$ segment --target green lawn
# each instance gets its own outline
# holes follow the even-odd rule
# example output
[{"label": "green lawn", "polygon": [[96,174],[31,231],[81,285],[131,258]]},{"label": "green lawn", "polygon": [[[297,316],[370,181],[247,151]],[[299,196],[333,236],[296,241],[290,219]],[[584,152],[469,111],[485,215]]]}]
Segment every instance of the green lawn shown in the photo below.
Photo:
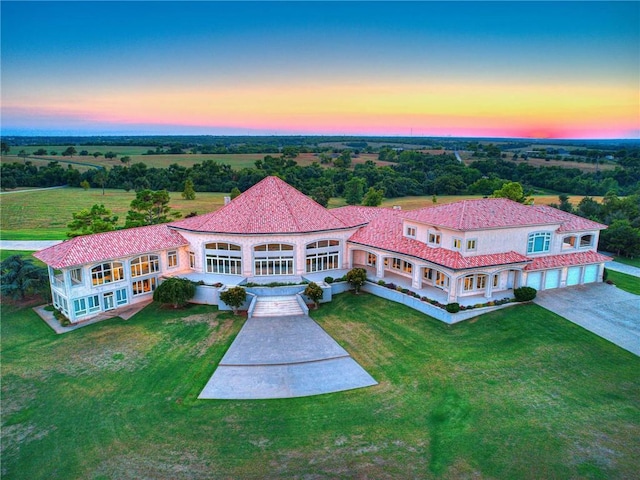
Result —
[{"label": "green lawn", "polygon": [[617,287],[628,292],[638,295],[640,295],[640,279],[637,277],[619,272],[613,271],[607,268],[607,279],[612,281]]},{"label": "green lawn", "polygon": [[29,258],[34,264],[39,266],[46,267],[44,263],[36,259],[31,255],[35,252],[31,251],[5,250],[0,250],[0,261],[3,261],[7,258],[14,255],[19,255],[23,257]]},{"label": "green lawn", "polygon": [[400,305],[368,295],[341,294],[312,315],[380,384],[375,387],[308,398],[260,401],[201,401],[196,398],[244,321],[239,317],[218,313],[213,307],[193,306],[185,311],[161,310],[154,304],[129,321],[111,320],[57,337],[30,309],[17,310],[4,306],[2,326],[2,479],[58,479],[317,478],[490,478],[499,479],[590,478],[633,479],[640,469],[637,440],[640,436],[640,359],[533,304],[508,308],[456,326],[447,326]]},{"label": "green lawn", "polygon": [[640,258],[629,258],[616,256],[614,259],[617,262],[636,267],[640,268]]}]

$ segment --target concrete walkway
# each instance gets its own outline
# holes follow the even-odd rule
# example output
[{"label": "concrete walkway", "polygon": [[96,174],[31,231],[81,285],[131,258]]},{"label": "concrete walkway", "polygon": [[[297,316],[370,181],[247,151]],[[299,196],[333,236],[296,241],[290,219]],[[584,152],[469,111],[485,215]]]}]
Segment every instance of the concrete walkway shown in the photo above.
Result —
[{"label": "concrete walkway", "polygon": [[203,399],[267,399],[300,397],[330,393],[376,385],[376,381],[312,319],[306,315],[276,317],[253,317],[248,319],[198,398]]},{"label": "concrete walkway", "polygon": [[636,355],[640,356],[640,296],[626,292],[606,283],[593,283],[589,284],[538,292],[535,303],[555,313]]},{"label": "concrete walkway", "polygon": [[623,273],[634,276],[640,277],[640,268],[628,265],[613,261],[605,263],[605,267],[610,270]]},{"label": "concrete walkway", "polygon": [[30,241],[10,240],[0,240],[0,250],[34,251],[38,251],[63,242],[60,240]]}]

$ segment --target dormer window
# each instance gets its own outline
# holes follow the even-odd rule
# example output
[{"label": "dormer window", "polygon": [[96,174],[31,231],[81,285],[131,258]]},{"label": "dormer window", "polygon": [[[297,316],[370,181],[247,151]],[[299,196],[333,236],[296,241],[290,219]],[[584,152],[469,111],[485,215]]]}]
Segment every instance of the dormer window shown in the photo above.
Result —
[{"label": "dormer window", "polygon": [[593,245],[593,240],[594,236],[591,234],[587,234],[580,237],[580,248],[582,248],[589,247]]},{"label": "dormer window", "polygon": [[477,240],[475,239],[468,239],[466,245],[466,250],[469,251],[475,251],[477,247]]},{"label": "dormer window", "polygon": [[441,234],[436,232],[430,232],[428,236],[428,243],[434,245],[440,245],[441,243]]},{"label": "dormer window", "polygon": [[573,249],[576,247],[576,241],[577,237],[572,235],[573,236],[567,236],[563,238],[563,242],[562,246],[562,250]]},{"label": "dormer window", "polygon": [[462,245],[462,239],[458,238],[453,238],[452,245],[453,249],[456,250],[460,250]]},{"label": "dormer window", "polygon": [[406,236],[412,238],[416,238],[417,232],[416,227],[411,226],[407,226],[406,229]]}]

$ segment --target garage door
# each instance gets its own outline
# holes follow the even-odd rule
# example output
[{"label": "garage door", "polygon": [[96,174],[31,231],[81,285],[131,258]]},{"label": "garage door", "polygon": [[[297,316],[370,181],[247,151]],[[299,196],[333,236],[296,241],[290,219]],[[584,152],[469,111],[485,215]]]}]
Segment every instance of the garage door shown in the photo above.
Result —
[{"label": "garage door", "polygon": [[540,290],[541,283],[542,277],[542,272],[529,272],[527,276],[527,284],[525,284],[529,287],[535,288],[536,290]]},{"label": "garage door", "polygon": [[568,270],[566,286],[576,285],[580,283],[581,270],[581,267],[571,267]]},{"label": "garage door", "polygon": [[591,283],[596,282],[598,273],[598,265],[589,265],[585,267],[584,280],[583,284],[584,283]]},{"label": "garage door", "polygon": [[560,284],[560,276],[561,270],[548,270],[545,275],[544,290],[549,289],[558,288]]}]

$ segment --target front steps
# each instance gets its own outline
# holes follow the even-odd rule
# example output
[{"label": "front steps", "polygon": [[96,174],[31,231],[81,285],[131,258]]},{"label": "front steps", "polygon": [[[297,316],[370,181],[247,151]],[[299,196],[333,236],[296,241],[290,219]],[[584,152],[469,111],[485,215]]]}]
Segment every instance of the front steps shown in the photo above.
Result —
[{"label": "front steps", "polygon": [[296,296],[259,296],[256,301],[256,305],[253,313],[253,317],[269,317],[292,316],[296,316],[305,315],[305,313],[299,304]]}]

